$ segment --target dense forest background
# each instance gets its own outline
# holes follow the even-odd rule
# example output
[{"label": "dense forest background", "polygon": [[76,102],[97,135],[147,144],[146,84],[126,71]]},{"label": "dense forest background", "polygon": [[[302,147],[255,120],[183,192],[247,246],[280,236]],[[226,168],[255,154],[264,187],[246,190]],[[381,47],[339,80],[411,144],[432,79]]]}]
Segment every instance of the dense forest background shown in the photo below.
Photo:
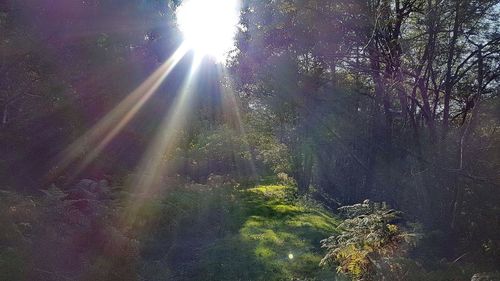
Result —
[{"label": "dense forest background", "polygon": [[[189,52],[171,69],[168,65],[182,41],[174,13],[182,1],[124,0],[53,1],[0,0],[0,252],[0,280],[325,280],[333,276],[308,273],[324,271],[314,258],[312,269],[290,269],[285,278],[277,273],[281,265],[268,272],[246,256],[242,270],[224,271],[212,263],[222,251],[205,252],[206,266],[213,268],[164,272],[166,266],[177,267],[180,261],[162,260],[169,252],[154,251],[173,239],[170,221],[194,211],[201,232],[217,224],[226,228],[213,230],[224,245],[238,244],[226,236],[241,229],[229,219],[218,224],[219,214],[246,204],[270,207],[263,200],[291,200],[284,194],[253,189],[261,198],[254,202],[216,190],[218,186],[246,188],[269,182],[290,186],[290,196],[308,208],[320,208],[330,220],[346,221],[341,206],[373,207],[365,213],[377,214],[378,202],[402,213],[394,221],[400,231],[420,238],[406,250],[390,228],[372,244],[354,249],[347,259],[338,252],[321,262],[332,272],[338,271],[358,280],[470,280],[473,273],[500,270],[500,8],[498,0],[313,0],[243,1],[235,46],[223,65],[205,57],[195,77],[189,76],[194,55]],[[370,223],[348,220],[340,228],[311,236],[312,246],[341,230],[372,229]],[[169,199],[182,205],[143,210],[151,198],[170,194],[178,194]],[[210,195],[186,195],[185,189],[197,189],[210,188]],[[170,73],[159,84],[155,79],[166,67]],[[234,250],[226,261],[247,255]],[[199,246],[182,244],[182,252]],[[167,226],[149,236],[158,225]],[[183,91],[193,92],[183,100]],[[246,267],[261,270],[248,273]],[[191,235],[188,230],[177,238]],[[194,222],[178,219],[186,225]]]}]

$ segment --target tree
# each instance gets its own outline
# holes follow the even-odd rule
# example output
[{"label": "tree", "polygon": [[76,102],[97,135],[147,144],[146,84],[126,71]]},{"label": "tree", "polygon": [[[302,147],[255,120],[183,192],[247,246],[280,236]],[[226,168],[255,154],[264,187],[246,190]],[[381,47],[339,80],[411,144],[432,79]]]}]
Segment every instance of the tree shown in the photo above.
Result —
[{"label": "tree", "polygon": [[[366,198],[398,205],[409,216],[423,222],[428,228],[442,230],[458,244],[466,231],[456,225],[481,224],[464,215],[474,211],[469,206],[480,204],[473,197],[498,186],[498,177],[491,169],[499,160],[479,161],[481,144],[496,143],[498,118],[491,114],[491,108],[481,108],[487,99],[493,108],[497,103],[499,43],[498,28],[491,20],[498,12],[498,1],[431,1],[409,0],[337,2],[319,1],[246,1],[235,58],[231,65],[240,95],[247,103],[247,110],[260,112],[276,124],[273,133],[291,152],[291,175],[297,180],[299,192],[307,192],[310,185],[314,185],[319,192],[331,195],[344,204],[352,204]],[[497,145],[481,146],[494,155]],[[455,251],[445,250],[450,256],[459,255],[457,247]],[[486,201],[493,203],[498,198],[494,196]]]}]

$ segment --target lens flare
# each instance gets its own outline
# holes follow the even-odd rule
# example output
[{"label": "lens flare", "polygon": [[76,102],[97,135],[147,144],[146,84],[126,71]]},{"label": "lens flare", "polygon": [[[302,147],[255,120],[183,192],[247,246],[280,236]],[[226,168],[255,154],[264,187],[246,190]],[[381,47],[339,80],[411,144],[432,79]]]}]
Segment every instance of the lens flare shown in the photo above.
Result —
[{"label": "lens flare", "polygon": [[130,121],[155,92],[187,52],[186,44],[182,44],[172,55],[169,59],[165,62],[140,85],[86,133],[74,142],[57,157],[55,169],[46,179],[49,182],[66,170],[69,166],[74,165],[69,174],[70,178],[77,176],[83,170],[92,162],[111,141]]}]

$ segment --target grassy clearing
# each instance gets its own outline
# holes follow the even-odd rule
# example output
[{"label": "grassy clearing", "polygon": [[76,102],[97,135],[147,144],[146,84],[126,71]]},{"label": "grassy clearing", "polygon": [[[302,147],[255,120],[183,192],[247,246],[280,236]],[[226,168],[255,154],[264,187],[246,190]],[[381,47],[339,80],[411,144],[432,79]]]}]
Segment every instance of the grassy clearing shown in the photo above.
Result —
[{"label": "grassy clearing", "polygon": [[224,188],[208,190],[179,190],[173,192],[159,203],[145,206],[144,217],[152,219],[146,224],[154,227],[149,227],[142,238],[142,249],[141,276],[147,280],[311,280],[333,280],[334,274],[329,270],[320,268],[319,263],[324,253],[320,247],[320,240],[335,232],[338,221],[318,206],[312,206],[294,198],[294,188],[278,185],[261,185],[256,187],[246,189]]},{"label": "grassy clearing", "polygon": [[229,220],[233,225],[240,224],[239,229],[231,232],[208,247],[203,252],[198,269],[200,280],[332,280],[335,276],[331,271],[323,269],[318,266],[323,254],[319,246],[320,240],[333,233],[338,222],[326,212],[320,208],[301,204],[300,200],[293,199],[293,188],[279,185],[262,185],[245,190],[232,192],[231,196],[237,198],[238,206],[229,213]]}]

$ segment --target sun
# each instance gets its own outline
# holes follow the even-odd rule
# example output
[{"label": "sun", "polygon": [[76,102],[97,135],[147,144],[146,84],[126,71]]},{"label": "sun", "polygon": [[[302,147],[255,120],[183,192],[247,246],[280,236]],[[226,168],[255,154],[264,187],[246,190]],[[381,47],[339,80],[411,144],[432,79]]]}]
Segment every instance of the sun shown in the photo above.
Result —
[{"label": "sun", "polygon": [[183,34],[185,44],[198,54],[205,56],[210,56],[214,58],[218,61],[222,61],[227,53],[234,47],[234,38],[239,20],[239,0],[184,0],[181,5],[177,8],[176,14],[179,27]]}]

